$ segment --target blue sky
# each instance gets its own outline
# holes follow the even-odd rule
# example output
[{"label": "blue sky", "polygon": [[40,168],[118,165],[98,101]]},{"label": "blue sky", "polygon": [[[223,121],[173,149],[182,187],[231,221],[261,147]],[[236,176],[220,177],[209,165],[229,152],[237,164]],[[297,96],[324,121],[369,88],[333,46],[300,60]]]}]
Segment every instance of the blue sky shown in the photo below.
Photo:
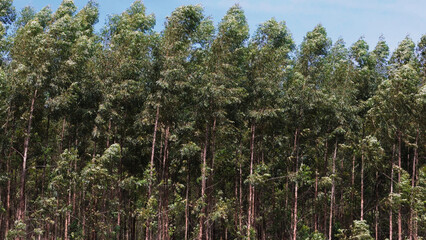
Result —
[{"label": "blue sky", "polygon": [[[155,30],[159,31],[163,29],[165,19],[177,6],[191,4],[201,4],[205,9],[205,14],[212,17],[215,23],[219,22],[229,7],[236,3],[240,4],[244,10],[250,26],[251,34],[255,31],[257,25],[273,17],[280,21],[285,20],[297,44],[300,44],[307,32],[312,30],[319,22],[323,25],[334,42],[341,36],[349,46],[363,36],[370,46],[371,51],[382,34],[393,51],[399,42],[408,35],[417,43],[422,35],[426,33],[426,0],[280,0],[170,0],[144,0],[148,13],[155,13],[157,23]],[[121,13],[130,6],[133,0],[98,0],[100,8],[100,20],[96,28],[100,30],[108,15]],[[39,10],[48,4],[54,10],[59,6],[61,0],[46,1],[42,0],[14,0],[14,5],[18,10],[29,5]],[[74,0],[79,10],[86,4],[88,0]]]}]

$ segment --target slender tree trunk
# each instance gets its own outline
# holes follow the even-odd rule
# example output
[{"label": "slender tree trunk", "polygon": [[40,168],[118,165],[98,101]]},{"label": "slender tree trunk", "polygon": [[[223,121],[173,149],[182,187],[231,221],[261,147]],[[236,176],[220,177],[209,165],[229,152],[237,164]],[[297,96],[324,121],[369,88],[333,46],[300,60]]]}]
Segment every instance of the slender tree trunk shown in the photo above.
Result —
[{"label": "slender tree trunk", "polygon": [[[401,178],[401,170],[400,172],[401,166],[401,153],[402,155],[401,148],[401,131],[398,131],[398,165],[399,169],[398,174],[398,184],[400,184]],[[401,207],[399,204],[398,209],[398,240],[402,240],[402,220],[401,211]],[[398,187],[398,191],[400,194],[400,190]]]},{"label": "slender tree trunk", "polygon": [[[42,178],[42,185],[41,183],[42,189],[41,195],[43,198],[44,194],[45,179],[45,175],[47,164],[47,157],[48,156],[44,155],[44,160]],[[49,145],[49,139],[50,121],[50,110],[48,113],[48,118],[46,130],[45,148],[47,149]]]},{"label": "slender tree trunk", "polygon": [[117,221],[116,223],[118,228],[117,239],[118,240],[120,240],[122,235],[122,218],[121,213],[122,209],[121,208],[123,201],[123,194],[119,183],[122,181],[123,175],[123,158],[122,160],[123,154],[122,150],[123,148],[123,138],[124,137],[120,138],[120,154],[118,170],[119,180],[116,185],[116,189],[118,197],[118,206]]},{"label": "slender tree trunk", "polygon": [[[243,189],[242,182],[243,184],[242,164],[240,160],[239,163],[239,230],[241,234],[242,232],[242,224],[243,206]],[[243,148],[240,145],[240,149]],[[240,150],[240,154],[242,151]]]},{"label": "slender tree trunk", "polygon": [[314,213],[314,230],[315,232],[318,231],[318,218],[317,209],[316,205],[318,197],[318,171],[316,168],[315,175],[315,195],[314,193],[315,198],[313,203]]},{"label": "slender tree trunk", "polygon": [[376,181],[375,179],[376,185],[376,189],[375,189],[376,194],[375,209],[375,240],[378,240],[379,234],[379,205],[378,184],[378,177],[379,175],[377,170],[376,172]]},{"label": "slender tree trunk", "polygon": [[[207,210],[208,216],[210,212],[211,212],[214,206],[214,200],[213,196],[214,192],[214,174],[215,156],[216,124],[217,122],[216,117],[214,117],[211,135],[211,158],[210,173],[208,179],[208,183],[207,185],[209,189],[209,191],[207,191],[208,196],[207,199],[207,205],[208,203]],[[211,225],[207,223],[206,232],[207,232],[206,236],[206,240],[213,239],[213,236],[214,222],[211,222]]]},{"label": "slender tree trunk", "polygon": [[168,154],[169,148],[168,143],[170,130],[170,126],[166,124],[165,137],[164,144],[163,165],[163,185],[162,212],[162,238],[163,240],[167,240],[169,239],[168,226],[168,220],[169,222],[168,215],[168,161]]},{"label": "slender tree trunk", "polygon": [[63,150],[64,133],[65,131],[66,121],[64,116],[62,126],[61,136],[61,140],[59,148],[59,154],[61,154]]},{"label": "slender tree trunk", "polygon": [[[67,204],[67,209],[65,215],[64,233],[64,240],[68,240],[68,227],[70,223],[70,211],[68,209],[71,203],[71,188],[68,189]],[[70,174],[68,169],[68,175]]]},{"label": "slender tree trunk", "polygon": [[110,144],[110,140],[111,128],[111,122],[112,122],[110,118],[108,121],[108,131],[106,144],[106,148],[109,148]]},{"label": "slender tree trunk", "polygon": [[360,218],[361,222],[363,220],[364,212],[364,154],[362,146],[361,148],[361,181],[361,194],[360,192],[361,198],[361,205],[360,210],[361,208]]},{"label": "slender tree trunk", "polygon": [[[355,162],[356,158],[355,153],[353,154],[352,163],[351,180],[351,188],[352,186],[351,195],[351,203],[352,205],[355,201],[354,200],[355,178]],[[354,219],[354,207],[351,207],[351,218],[352,216],[351,223]]]},{"label": "slender tree trunk", "polygon": [[[411,204],[410,211],[410,229],[409,227],[410,234],[410,238],[408,239],[412,239],[417,240],[417,236],[416,231],[415,232],[417,222],[416,219],[416,212],[414,203],[414,199],[413,199]],[[417,129],[417,133],[416,138],[414,150],[413,160],[412,167],[412,179],[411,186],[413,190],[415,188],[416,178],[416,172],[417,172],[416,168],[418,156],[418,149],[419,129]],[[411,197],[414,198],[415,196]]]},{"label": "slender tree trunk", "polygon": [[[253,218],[254,220],[253,212],[254,214],[254,188],[250,182],[249,187],[249,199],[248,203],[249,203],[247,233],[248,239],[251,239],[251,230],[254,223]],[[251,126],[251,133],[250,152],[250,175],[251,177],[253,173],[254,157],[254,150],[255,130],[255,123],[253,122]]]},{"label": "slender tree trunk", "polygon": [[335,189],[335,180],[334,182],[335,174],[335,163],[337,155],[337,140],[336,140],[334,152],[332,162],[332,186],[330,200],[330,207],[329,226],[329,230],[328,239],[330,240],[332,239],[332,235],[333,217],[334,199]]},{"label": "slender tree trunk", "polygon": [[15,135],[13,134],[11,137],[9,151],[6,162],[6,172],[8,177],[7,180],[7,184],[6,203],[6,209],[5,218],[6,216],[5,223],[5,231],[4,235],[6,239],[6,237],[8,233],[12,216],[11,201],[11,188],[12,172],[10,167],[11,163],[10,159],[13,153],[13,148],[12,148],[14,140]]},{"label": "slender tree trunk", "polygon": [[238,222],[238,211],[239,207],[238,196],[238,166],[239,158],[238,149],[236,149],[235,153],[235,157],[236,161],[235,168],[236,173],[235,176],[234,190],[235,200],[235,204],[236,210],[234,214],[235,232],[237,232],[239,231]]},{"label": "slender tree trunk", "polygon": [[[297,225],[298,217],[297,219],[298,209],[298,182],[296,179],[295,183],[294,192],[294,201],[293,218],[293,222],[292,227],[293,225],[292,234],[292,239],[295,240],[297,239]],[[297,177],[298,171],[298,157],[299,159],[298,152],[298,129],[296,129],[296,131],[294,135],[294,142],[293,153],[296,154],[295,165],[295,173]]]},{"label": "slender tree trunk", "polygon": [[38,90],[36,89],[32,98],[29,117],[27,130],[26,135],[24,141],[24,149],[23,158],[22,171],[20,183],[20,196],[18,212],[18,220],[24,221],[25,215],[25,196],[26,174],[26,169],[28,154],[29,143],[31,134],[31,128],[34,109],[35,103],[36,97],[37,99],[37,92]]},{"label": "slender tree trunk", "polygon": [[205,235],[205,230],[204,226],[206,217],[206,205],[204,201],[205,201],[206,187],[206,177],[207,157],[207,153],[209,134],[208,123],[206,123],[205,135],[205,139],[203,148],[202,157],[202,163],[201,178],[202,182],[201,195],[202,203],[201,216],[199,220],[199,233],[198,238],[199,240],[203,240]]},{"label": "slender tree trunk", "polygon": [[190,165],[188,160],[187,167],[187,175],[186,180],[187,184],[186,187],[185,200],[186,198],[185,205],[185,240],[188,240],[189,234],[188,236],[189,230],[189,196],[190,178]]},{"label": "slender tree trunk", "polygon": [[[150,162],[150,176],[148,194],[148,202],[151,197],[152,193],[153,177],[154,164],[155,150],[156,137],[158,125],[159,113],[159,106],[157,106],[155,121],[154,127],[154,131],[152,141],[151,153]],[[150,239],[150,234],[151,236],[150,229],[150,217],[148,217],[146,224],[146,234],[145,239],[148,240]]]},{"label": "slender tree trunk", "polygon": [[392,240],[393,236],[393,178],[394,172],[393,168],[394,164],[395,146],[395,144],[394,143],[393,148],[391,160],[391,167],[390,192],[390,200],[391,204],[389,214],[389,240]]}]

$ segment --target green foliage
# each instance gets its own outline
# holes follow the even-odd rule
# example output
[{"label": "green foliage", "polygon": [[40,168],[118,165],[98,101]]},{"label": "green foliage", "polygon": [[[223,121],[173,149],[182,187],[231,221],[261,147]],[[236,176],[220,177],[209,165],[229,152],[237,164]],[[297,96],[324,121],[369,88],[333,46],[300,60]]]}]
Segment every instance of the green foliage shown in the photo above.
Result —
[{"label": "green foliage", "polygon": [[6,235],[6,239],[10,239],[23,238],[21,237],[25,238],[26,236],[26,224],[23,222],[19,220],[18,220],[14,222],[14,224],[13,228],[9,230],[7,237]]},{"label": "green foliage", "polygon": [[346,240],[372,240],[373,238],[370,233],[369,229],[369,225],[367,224],[365,220],[354,220],[353,224],[351,225],[349,229],[345,230],[340,230],[339,239]]},{"label": "green foliage", "polygon": [[[111,16],[99,35],[95,32],[100,6],[91,0],[79,11],[72,0],[64,0],[55,12],[46,7],[39,11],[29,7],[16,12],[10,0],[0,1],[0,50],[2,55],[0,73],[0,238],[117,239],[129,238],[170,239],[200,239],[199,233],[211,239],[245,239],[249,230],[251,239],[372,239],[370,226],[377,226],[379,240],[389,237],[389,215],[392,210],[394,230],[398,215],[402,220],[403,238],[426,235],[425,146],[424,142],[426,103],[425,68],[426,36],[422,37],[417,45],[407,36],[392,53],[382,36],[373,50],[362,37],[348,48],[343,39],[332,42],[323,26],[319,25],[307,33],[298,49],[285,22],[272,18],[259,25],[253,36],[249,37],[249,24],[240,5],[232,6],[216,27],[200,5],[180,6],[167,18],[163,32],[154,31],[156,20],[141,1],[136,1],[122,13]],[[353,221],[360,213],[361,199],[363,203],[363,221]],[[18,220],[20,209],[25,209],[22,220]],[[24,207],[19,202],[23,190]],[[327,236],[330,223],[333,236]],[[21,168],[26,158],[26,169]]]}]

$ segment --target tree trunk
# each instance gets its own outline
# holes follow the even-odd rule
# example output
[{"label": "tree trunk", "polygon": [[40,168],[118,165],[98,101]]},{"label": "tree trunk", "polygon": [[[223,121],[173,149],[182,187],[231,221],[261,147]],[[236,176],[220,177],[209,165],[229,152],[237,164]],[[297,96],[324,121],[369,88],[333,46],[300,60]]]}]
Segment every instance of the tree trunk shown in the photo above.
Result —
[{"label": "tree trunk", "polygon": [[315,175],[315,195],[314,193],[315,198],[313,203],[314,211],[314,230],[315,232],[318,231],[318,218],[317,209],[316,205],[318,197],[318,171],[316,168]]},{"label": "tree trunk", "polygon": [[[240,235],[242,232],[242,224],[243,206],[243,189],[242,182],[243,184],[242,166],[241,159],[239,162],[239,227]],[[240,144],[240,155],[242,151],[241,148],[242,148]]]},{"label": "tree trunk", "polygon": [[[398,131],[398,165],[399,169],[398,174],[398,184],[400,184],[401,178],[401,153],[402,155],[401,148],[401,142],[402,144],[401,137],[401,131]],[[402,240],[402,220],[401,211],[401,207],[399,204],[398,209],[398,240]],[[398,191],[400,194],[400,190],[398,187]]]},{"label": "tree trunk", "polygon": [[199,232],[198,239],[201,240],[204,238],[205,234],[204,224],[207,216],[206,215],[206,208],[204,200],[205,200],[206,188],[206,172],[207,160],[206,162],[207,156],[208,141],[209,137],[208,132],[209,131],[208,127],[208,123],[206,123],[205,135],[205,139],[203,148],[202,157],[202,163],[201,178],[202,182],[201,195],[202,203],[201,216],[199,220]]},{"label": "tree trunk", "polygon": [[187,167],[187,175],[186,180],[187,184],[186,187],[185,200],[186,198],[185,205],[185,240],[188,240],[189,234],[188,236],[189,226],[189,195],[190,177],[190,165],[188,160]]},{"label": "tree trunk", "polygon": [[[297,239],[297,224],[298,218],[297,220],[298,206],[298,182],[296,178],[294,190],[294,201],[293,218],[293,222],[292,227],[293,225],[292,234],[292,239],[295,240]],[[296,156],[295,163],[295,174],[297,178],[298,171],[298,157],[299,159],[298,152],[298,130],[297,128],[294,135],[294,139],[293,154],[297,155]]]},{"label": "tree trunk", "polygon": [[376,178],[375,183],[376,181],[376,187],[375,191],[376,193],[375,210],[375,240],[378,240],[379,234],[379,205],[378,184],[378,177],[379,175],[377,170],[376,172]]},{"label": "tree trunk", "polygon": [[61,136],[61,140],[59,148],[59,154],[62,154],[63,146],[64,136],[66,121],[64,116],[62,126]]},{"label": "tree trunk", "polygon": [[364,212],[364,156],[363,147],[361,147],[361,181],[361,193],[360,191],[361,198],[360,211],[361,209],[360,217],[361,222],[363,220]]},{"label": "tree trunk", "polygon": [[[154,127],[154,131],[152,141],[151,153],[150,162],[150,176],[148,194],[148,202],[151,197],[152,193],[153,177],[154,164],[155,150],[155,146],[157,130],[158,126],[159,112],[159,106],[157,106],[155,121]],[[146,238],[144,239],[149,240],[150,238],[150,217],[148,217],[146,224]]]},{"label": "tree trunk", "polygon": [[[354,204],[355,201],[354,200],[355,178],[355,164],[356,156],[354,152],[353,156],[352,161],[351,181],[351,188],[352,186],[351,193],[351,204]],[[354,207],[351,207],[351,218],[352,216],[351,223],[354,219]]]},{"label": "tree trunk", "polygon": [[110,144],[110,140],[111,128],[111,119],[109,119],[108,124],[108,131],[106,144],[106,148],[109,148]]},{"label": "tree trunk", "polygon": [[392,240],[393,236],[393,178],[394,172],[393,168],[394,162],[395,149],[395,145],[394,143],[393,148],[391,160],[391,167],[390,186],[390,199],[391,205],[389,213],[389,240]]},{"label": "tree trunk", "polygon": [[169,137],[170,127],[169,125],[166,125],[164,144],[163,165],[163,192],[161,202],[162,200],[162,214],[161,212],[162,218],[162,238],[160,239],[166,240],[170,239],[169,238],[168,229],[168,223],[169,219],[168,218],[168,161],[168,153],[169,149],[168,144]]},{"label": "tree trunk", "polygon": [[[254,189],[253,185],[249,182],[249,196],[248,205],[249,203],[247,233],[248,239],[251,239],[251,233],[252,227],[254,223],[254,215],[253,217],[254,209]],[[253,122],[251,126],[251,131],[250,152],[250,177],[251,177],[253,173],[254,157],[254,150],[255,130],[255,123]]]},{"label": "tree trunk", "polygon": [[23,157],[22,172],[20,182],[20,196],[18,212],[18,220],[24,221],[25,215],[25,196],[26,174],[26,169],[28,154],[29,143],[31,134],[31,128],[34,109],[35,103],[35,101],[37,97],[37,92],[38,90],[36,89],[32,98],[29,117],[27,130],[26,135],[24,141],[24,150]]},{"label": "tree trunk", "polygon": [[[216,117],[214,117],[211,135],[211,158],[210,173],[208,177],[208,180],[207,185],[209,189],[207,192],[207,205],[207,215],[211,212],[214,206],[214,200],[213,196],[214,192],[214,174],[215,154],[215,147],[216,127],[216,121],[217,123]],[[213,235],[214,222],[211,222],[211,225],[207,224],[206,230],[207,234],[206,235],[206,240],[213,239],[212,233]]]},{"label": "tree trunk", "polygon": [[337,155],[337,140],[336,140],[334,152],[332,162],[332,186],[330,200],[330,207],[329,226],[329,230],[328,239],[330,240],[332,239],[333,213],[334,202],[335,186],[334,176],[335,174],[335,163]]},{"label": "tree trunk", "polygon": [[[413,199],[411,204],[410,211],[410,226],[411,226],[409,230],[410,232],[410,238],[408,239],[412,239],[417,240],[417,235],[415,230],[416,228],[417,223],[416,218],[416,212],[414,204],[414,199]],[[416,178],[416,172],[417,172],[416,168],[418,156],[418,149],[419,129],[417,129],[417,133],[416,138],[414,152],[412,167],[412,181],[411,186],[413,190],[415,188]]]}]

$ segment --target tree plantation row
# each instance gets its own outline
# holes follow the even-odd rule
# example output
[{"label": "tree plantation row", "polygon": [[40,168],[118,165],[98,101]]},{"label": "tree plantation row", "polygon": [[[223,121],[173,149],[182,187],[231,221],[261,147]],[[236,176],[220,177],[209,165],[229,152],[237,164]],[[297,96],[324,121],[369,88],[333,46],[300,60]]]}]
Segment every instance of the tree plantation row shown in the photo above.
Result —
[{"label": "tree plantation row", "polygon": [[11,0],[2,0],[0,7],[1,36],[0,105],[0,239],[161,239],[197,239],[201,240],[232,239],[317,239],[371,239],[416,240],[426,236],[426,167],[425,163],[426,97],[426,34],[417,43],[406,36],[392,52],[382,37],[373,48],[362,38],[347,47],[341,38],[333,43],[321,24],[305,35],[301,44],[297,46],[284,22],[271,19],[259,25],[253,36],[249,37],[249,28],[243,10],[237,5],[230,8],[216,27],[200,5],[181,6],[171,13],[162,32],[154,32],[155,16],[148,14],[142,2],[137,0],[122,14],[111,16],[100,33],[95,33],[94,26],[98,20],[98,3],[90,1],[79,12],[72,0],[64,0],[55,12],[47,7],[37,12],[29,7],[16,11]]}]

